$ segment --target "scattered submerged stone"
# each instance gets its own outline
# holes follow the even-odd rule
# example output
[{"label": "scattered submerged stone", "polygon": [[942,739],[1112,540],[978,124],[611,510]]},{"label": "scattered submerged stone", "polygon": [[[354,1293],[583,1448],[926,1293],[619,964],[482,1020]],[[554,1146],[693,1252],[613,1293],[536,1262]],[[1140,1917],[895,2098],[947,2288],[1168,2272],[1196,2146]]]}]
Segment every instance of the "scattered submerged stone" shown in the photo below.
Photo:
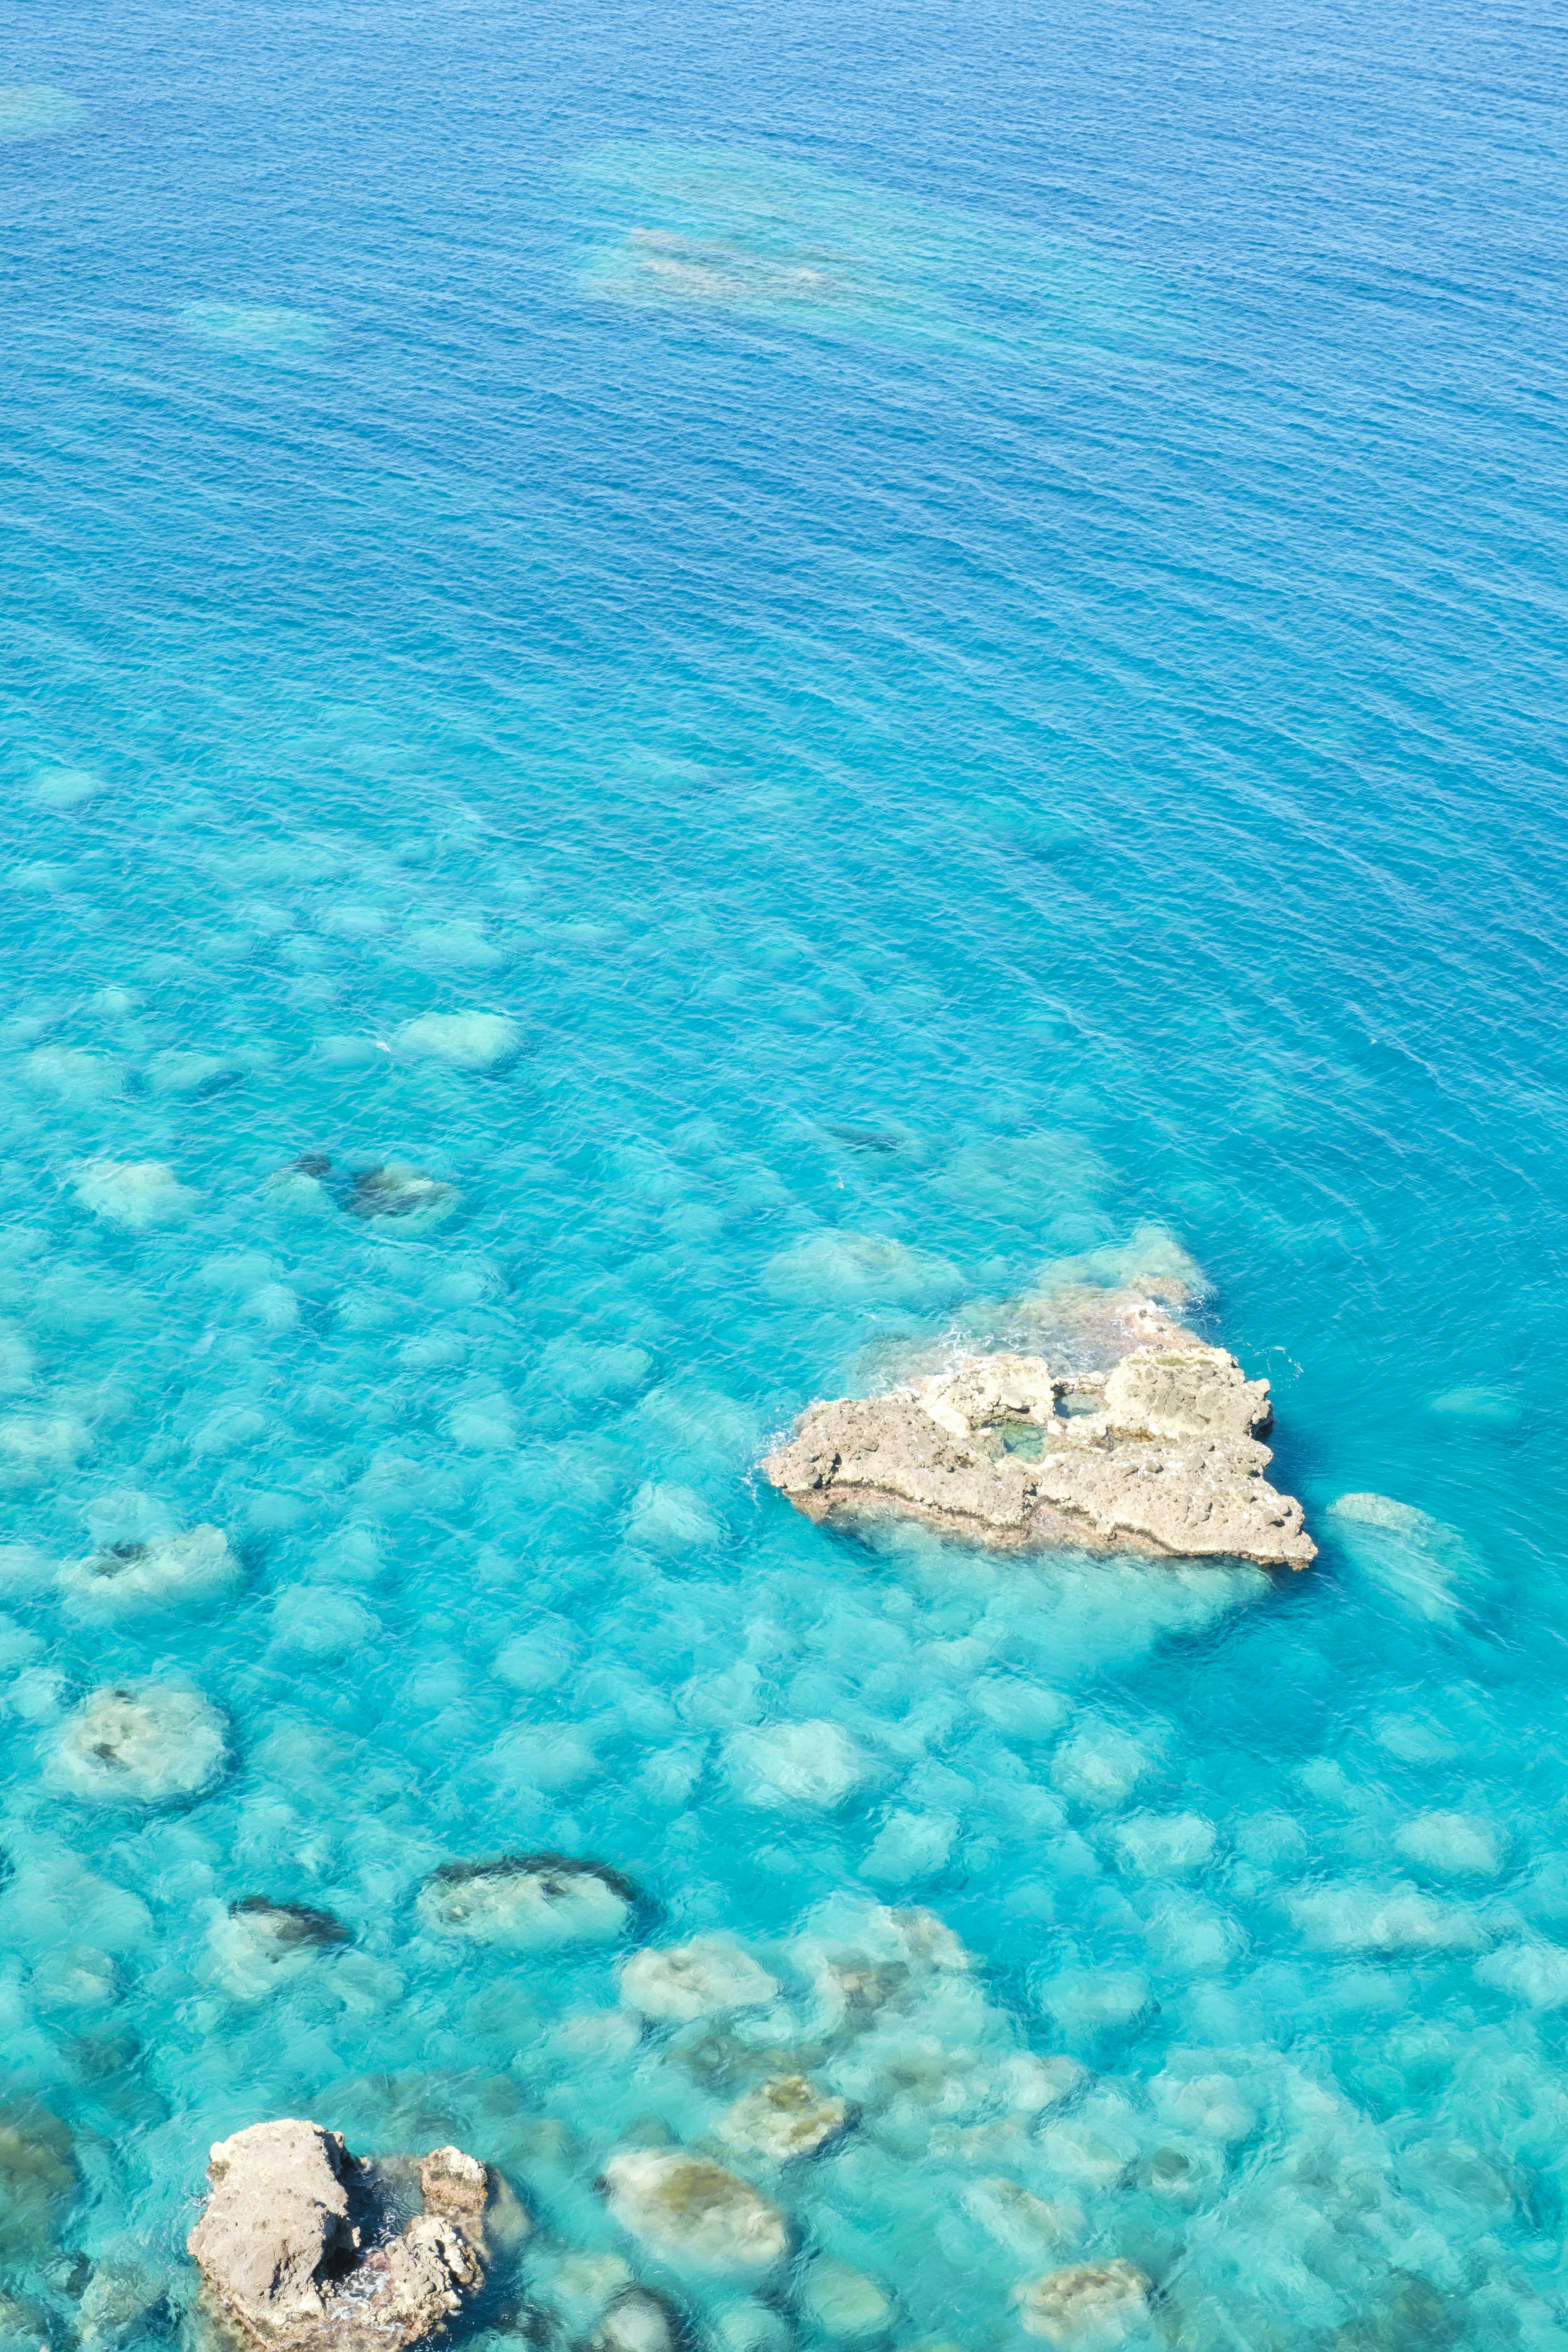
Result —
[{"label": "scattered submerged stone", "polygon": [[196,1195],[180,1184],[171,1167],[156,1161],[118,1162],[103,1156],[77,1163],[72,1171],[77,1199],[90,1212],[130,1231],[140,1232],[179,1219],[195,1207]]},{"label": "scattered submerged stone", "polygon": [[0,2261],[19,2263],[46,2251],[76,2193],[77,2182],[70,2134],[51,2112],[29,2097],[0,2100]]},{"label": "scattered submerged stone", "polygon": [[276,1207],[309,1215],[324,1216],[331,1213],[334,1203],[323,1180],[332,1170],[330,1156],[313,1150],[301,1155],[288,1167],[274,1171],[265,1179],[262,1189]]},{"label": "scattered submerged stone", "polygon": [[1027,2332],[1062,2347],[1113,2347],[1147,2316],[1150,2281],[1132,2263],[1119,2259],[1101,2265],[1076,2265],[1055,2272],[1015,2290],[1021,2325]]},{"label": "scattered submerged stone", "polygon": [[198,1793],[216,1780],[227,1759],[226,1721],[197,1690],[178,1685],[142,1680],[102,1686],[89,1695],[66,1720],[54,1749],[54,1771],[72,1793],[101,1802],[145,1804]]},{"label": "scattered submerged stone", "polygon": [[668,2305],[660,2298],[641,2287],[633,2287],[616,2297],[605,2311],[593,2340],[595,2352],[672,2352],[680,2340],[680,2331]]},{"label": "scattered submerged stone", "polygon": [[1005,1354],[967,1359],[953,1370],[872,1400],[842,1399],[815,1405],[763,1465],[772,1482],[812,1517],[837,1510],[911,1510],[990,1544],[1070,1544],[1169,1557],[1233,1557],[1300,1569],[1316,1556],[1299,1502],[1277,1493],[1262,1475],[1272,1456],[1256,1434],[1271,1425],[1268,1382],[1247,1381],[1234,1357],[1190,1339],[1179,1346],[1138,1346],[1106,1373],[1057,1375],[1042,1357]]},{"label": "scattered submerged stone", "polygon": [[393,1161],[356,1173],[347,1202],[348,1210],[380,1234],[411,1237],[445,1221],[458,1207],[459,1196],[456,1188],[400,1161]]},{"label": "scattered submerged stone", "polygon": [[756,2090],[742,2096],[717,2121],[720,2135],[739,2151],[763,2156],[777,2162],[815,2152],[847,2129],[850,2113],[847,2101],[817,2091],[804,2074],[770,2077]]},{"label": "scattered submerged stone", "polygon": [[891,2299],[873,2279],[850,2266],[820,2254],[807,2265],[800,2287],[801,2303],[821,2331],[836,2340],[852,2342],[885,2334],[895,2314]]},{"label": "scattered submerged stone", "polygon": [[517,1023],[504,1015],[474,1012],[464,1013],[426,1015],[402,1024],[395,1040],[401,1050],[415,1056],[437,1060],[461,1070],[479,1071],[496,1067],[514,1058],[521,1045],[521,1032]]},{"label": "scattered submerged stone", "polygon": [[[377,2165],[348,2156],[342,2136],[291,2118],[256,2126],[212,2147],[208,2174],[214,2190],[186,2247],[202,2270],[209,2297],[226,2320],[267,2352],[400,2352],[441,2329],[482,2283],[488,2253],[485,2226],[494,2187],[485,2166],[454,2147]],[[416,2186],[420,2210],[402,2221]]]},{"label": "scattered submerged stone", "polygon": [[233,1589],[239,1580],[239,1566],[222,1530],[205,1523],[182,1533],[145,1541],[117,1542],[61,1568],[57,1579],[68,1610],[76,1614],[102,1617],[205,1600]]},{"label": "scattered submerged stone", "polygon": [[779,1984],[732,1939],[710,1936],[660,1949],[646,1949],[630,1956],[621,1973],[622,2002],[651,2020],[680,2022],[766,2003],[778,1995]]},{"label": "scattered submerged stone", "polygon": [[762,2272],[781,2259],[789,2247],[789,2232],[784,2215],[746,2183],[712,2161],[674,2151],[642,2149],[617,2156],[606,2165],[604,2179],[611,2212],[618,2223],[673,2265],[715,2273]]},{"label": "scattered submerged stone", "polygon": [[150,2332],[146,2324],[153,2318],[157,2332],[166,2332],[156,2324],[169,2317],[163,2282],[147,2271],[123,2262],[96,2262],[78,2308],[79,2340],[83,2352],[107,2352],[133,2335]]},{"label": "scattered submerged stone", "polygon": [[309,1967],[322,1951],[351,1943],[350,1930],[331,1913],[303,1906],[275,1903],[260,1895],[230,1904],[208,1933],[217,1978],[230,1992],[242,1999],[258,1999]]},{"label": "scattered submerged stone", "polygon": [[595,1862],[546,1853],[529,1855],[510,1855],[442,1864],[425,1881],[416,1906],[425,1927],[484,1943],[523,1948],[547,1948],[580,1941],[608,1943],[626,1930],[642,1902],[637,1889],[617,1871]]}]

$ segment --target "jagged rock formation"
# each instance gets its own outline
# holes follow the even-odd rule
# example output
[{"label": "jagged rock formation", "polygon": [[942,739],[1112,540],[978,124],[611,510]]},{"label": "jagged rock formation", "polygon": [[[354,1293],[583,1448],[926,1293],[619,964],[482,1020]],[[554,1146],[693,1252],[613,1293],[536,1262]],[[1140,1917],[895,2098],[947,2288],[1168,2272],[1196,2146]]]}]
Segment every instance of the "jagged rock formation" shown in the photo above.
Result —
[{"label": "jagged rock formation", "polygon": [[954,1369],[873,1400],[841,1399],[810,1407],[794,1436],[763,1463],[769,1478],[810,1517],[838,1510],[910,1510],[992,1544],[1072,1544],[1175,1558],[1237,1557],[1269,1566],[1304,1567],[1316,1556],[1298,1502],[1273,1490],[1263,1475],[1272,1455],[1258,1436],[1272,1423],[1268,1382],[1247,1381],[1233,1356],[1173,1329],[1167,1342],[1135,1347],[1108,1371],[1058,1375],[1043,1357],[1004,1353],[966,1359]]},{"label": "jagged rock formation", "polygon": [[[485,2223],[493,2189],[486,2166],[453,2147],[377,2165],[348,2156],[342,2136],[291,2118],[256,2126],[214,2146],[207,2173],[214,2193],[187,2242],[216,2312],[242,2339],[268,2352],[402,2352],[444,2326],[483,2280],[487,2252]],[[416,2195],[420,2209],[398,2227]]]}]

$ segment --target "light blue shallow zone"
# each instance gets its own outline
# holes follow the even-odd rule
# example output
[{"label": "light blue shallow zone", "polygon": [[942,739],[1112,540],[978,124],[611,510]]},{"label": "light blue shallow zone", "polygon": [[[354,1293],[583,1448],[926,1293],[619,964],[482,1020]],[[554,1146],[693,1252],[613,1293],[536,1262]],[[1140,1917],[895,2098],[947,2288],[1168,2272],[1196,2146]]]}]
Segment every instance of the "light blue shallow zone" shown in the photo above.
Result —
[{"label": "light blue shallow zone", "polygon": [[[735,1935],[803,2001],[799,1937],[829,1903],[928,1906],[973,1956],[975,1990],[918,2029],[841,2147],[773,2181],[799,2241],[881,2282],[897,2345],[1023,2347],[1011,2289],[1068,2257],[1135,2261],[1158,2284],[1146,2340],[1208,2349],[1568,2344],[1561,2200],[1568,1958],[1562,1555],[1564,205],[1560,56],[1543,7],[960,9],[165,6],[39,5],[10,25],[0,149],[6,199],[4,1091],[3,1764],[0,2020],[9,2096],[42,2100],[74,2135],[78,2194],[25,2207],[6,2245],[0,2341],[68,2346],[97,2265],[140,2264],[173,2301],[83,2342],[139,2347],[174,2325],[208,2142],[268,2115],[311,2115],[384,2152],[448,2137],[508,2168],[550,2246],[616,2247],[729,2352],[827,2345],[804,2267],[749,2292],[668,2273],[617,2233],[592,2184],[617,2144],[707,2138],[732,2094],[618,2023],[615,1952],[513,1958],[423,1933],[414,1895],[440,1860],[543,1846],[600,1856],[646,1889],[656,1936]],[[1211,1285],[1201,1324],[1275,1387],[1279,1483],[1305,1498],[1322,1556],[1310,1574],[983,1558],[917,1535],[867,1543],[796,1517],[752,1467],[792,1413],[923,1346],[997,1328],[996,1301],[1151,1223],[1191,1251]],[[100,1682],[193,1679],[230,1720],[233,1770],[188,1807],[102,1810],[58,1795],[46,1769],[62,1714]],[[138,1513],[223,1527],[245,1561],[237,1601],[92,1630],[61,1613],[54,1571]],[[460,1214],[407,1244],[280,1211],[264,1179],[310,1149],[347,1168],[401,1156],[458,1187]],[[256,1893],[336,1911],[356,1941],[250,2001],[215,1975],[212,1920]],[[837,1811],[749,1803],[749,1727],[835,1723],[864,1775]],[[167,1225],[130,1234],[83,1204],[80,1162],[165,1161],[192,1198]],[[476,1075],[410,1056],[394,1033],[430,1011],[512,1016],[520,1058]],[[1087,2064],[1077,2105],[1016,2116],[1021,2051]],[[1032,2244],[995,2180],[1071,2208],[1057,2252]],[[1370,1490],[1438,1523],[1405,1537],[1325,1513]],[[63,1993],[67,1947],[111,1956],[110,1998],[89,2010]],[[821,1233],[891,1237],[912,1259],[810,1244]]]}]

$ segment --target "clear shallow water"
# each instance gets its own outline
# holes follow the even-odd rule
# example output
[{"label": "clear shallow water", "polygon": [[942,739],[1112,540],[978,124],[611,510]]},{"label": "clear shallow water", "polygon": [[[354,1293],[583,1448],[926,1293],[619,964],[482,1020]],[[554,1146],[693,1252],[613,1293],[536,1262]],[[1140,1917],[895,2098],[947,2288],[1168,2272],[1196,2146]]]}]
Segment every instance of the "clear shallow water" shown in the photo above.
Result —
[{"label": "clear shallow water", "polygon": [[[1549,2345],[1563,2339],[1563,2021],[1568,1985],[1561,1699],[1562,128],[1545,17],[1123,11],[1117,16],[610,15],[142,10],[132,28],[51,5],[15,27],[0,136],[8,211],[5,1143],[4,2044],[15,2119],[1,2253],[15,2343],[142,2342],[175,2325],[206,2143],[264,2115],[305,2112],[386,2150],[450,2137],[507,2168],[541,2224],[524,2288],[584,2333],[552,2268],[563,2250],[617,2251],[726,2347],[846,2340],[810,2257],[848,2263],[889,2298],[858,2341],[1020,2345],[1010,2290],[1067,2258],[1125,2255],[1159,2283],[1151,2339],[1195,2347]],[[1205,1328],[1276,1386],[1278,1468],[1323,1546],[1310,1575],[982,1559],[920,1536],[869,1545],[805,1525],[751,1470],[799,1405],[921,1348],[996,1328],[996,1302],[1152,1223],[1204,1269]],[[708,2141],[745,2063],[626,2019],[611,1950],[515,1957],[427,1934],[414,1896],[443,1859],[541,1845],[600,1855],[646,1890],[656,1937],[738,1937],[784,1988],[745,2027],[859,2103],[858,2132],[774,2183],[805,2251],[765,2295],[668,2275],[616,2233],[592,2183],[617,2145]],[[196,1685],[226,1715],[233,1769],[198,1801],[137,1811],[79,1802],[50,1771],[58,1726],[88,1688],[142,1675]],[[207,1521],[240,1553],[240,1591],[184,1614],[82,1621],[56,1580],[93,1545]],[[408,1244],[282,1205],[266,1178],[307,1150],[346,1168],[402,1157],[457,1186],[462,1212]],[[875,2032],[823,2053],[822,1949],[913,1966],[870,1905],[929,1908],[973,1963],[915,1972]],[[226,1938],[226,1905],[258,1894],[332,1910],[354,1937],[259,1990]],[[771,1731],[828,1722],[852,1745],[837,1804],[759,1803]],[[404,1051],[401,1024],[469,1010],[518,1024],[516,1060],[469,1073]],[[168,1165],[167,1223],[115,1224],[89,1162]],[[172,2299],[114,2330],[109,2284],[129,2264]],[[1422,1521],[1331,1513],[1343,1493],[1385,1496]]]}]

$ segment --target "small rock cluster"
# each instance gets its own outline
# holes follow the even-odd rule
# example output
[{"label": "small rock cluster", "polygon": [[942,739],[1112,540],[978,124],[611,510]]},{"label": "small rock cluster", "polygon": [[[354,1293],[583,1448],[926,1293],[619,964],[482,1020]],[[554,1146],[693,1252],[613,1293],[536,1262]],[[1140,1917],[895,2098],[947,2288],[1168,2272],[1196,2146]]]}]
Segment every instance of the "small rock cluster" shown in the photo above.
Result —
[{"label": "small rock cluster", "polygon": [[[485,2166],[454,2147],[379,2165],[348,2156],[341,2135],[290,2118],[255,2126],[213,2147],[208,2170],[213,2194],[187,2242],[216,2312],[250,2343],[272,2352],[400,2352],[442,2327],[482,2283],[489,2253],[485,2229],[498,2189]],[[408,2197],[416,2175],[420,2210],[398,2228],[399,2207]]]}]

